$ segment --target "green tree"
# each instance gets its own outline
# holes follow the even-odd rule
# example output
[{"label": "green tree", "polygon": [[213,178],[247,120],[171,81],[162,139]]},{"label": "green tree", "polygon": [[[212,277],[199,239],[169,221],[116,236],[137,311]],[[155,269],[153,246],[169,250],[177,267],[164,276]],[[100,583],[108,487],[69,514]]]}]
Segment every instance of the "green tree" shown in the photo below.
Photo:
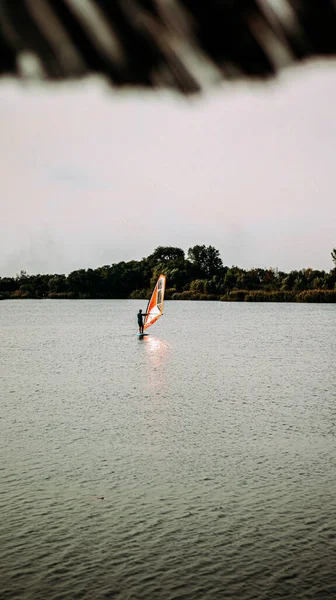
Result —
[{"label": "green tree", "polygon": [[21,270],[19,274],[16,275],[16,280],[19,281],[26,281],[29,277],[29,276],[25,270]]},{"label": "green tree", "polygon": [[67,285],[66,276],[63,274],[54,274],[49,280],[48,287],[49,285],[49,291],[51,294],[56,293],[64,293],[68,290]]},{"label": "green tree", "polygon": [[206,279],[200,280],[202,279],[197,279],[193,281],[192,281],[190,285],[190,291],[196,293],[201,293],[203,294],[207,292],[207,285],[208,281]]},{"label": "green tree", "polygon": [[138,262],[136,261],[122,262],[111,265],[108,269],[104,283],[105,288],[107,292],[107,297],[112,298],[128,298],[133,291],[149,287],[151,271],[147,267],[146,261],[145,260]]},{"label": "green tree", "polygon": [[68,275],[67,280],[68,287],[70,291],[77,295],[82,292],[83,292],[85,288],[86,276],[86,271],[85,269],[81,269],[72,272]]},{"label": "green tree", "polygon": [[13,292],[18,289],[18,282],[13,278],[7,277],[1,278],[0,276],[0,292],[2,293],[9,294]]},{"label": "green tree", "polygon": [[282,281],[281,290],[284,291],[290,291],[294,289],[295,288],[296,290],[300,289],[300,285],[299,288],[296,284],[299,279],[299,272],[294,270],[287,274],[286,274]]},{"label": "green tree", "polygon": [[154,251],[147,259],[151,265],[155,265],[159,263],[164,263],[173,261],[176,262],[183,262],[185,258],[185,255],[183,250],[177,247],[165,246],[158,246]]},{"label": "green tree", "polygon": [[293,271],[286,273],[272,269],[257,268],[246,270],[234,266],[230,268],[223,266],[219,253],[213,246],[197,245],[188,249],[187,260],[182,249],[171,246],[158,246],[150,256],[139,261],[122,262],[93,269],[82,269],[74,271],[67,276],[58,274],[29,275],[23,270],[13,278],[0,278],[0,298],[36,298],[47,297],[111,298],[147,297],[161,272],[167,276],[170,295],[197,297],[197,295],[214,296],[224,295],[232,299],[243,299],[249,291],[249,300],[276,299],[288,300],[296,295],[314,291],[308,298],[332,297],[318,295],[318,291],[328,292],[336,290],[336,248],[330,252],[335,266],[329,273],[309,268]]},{"label": "green tree", "polygon": [[336,268],[336,248],[334,248],[331,253],[331,256],[333,261],[335,265]]},{"label": "green tree", "polygon": [[224,286],[223,293],[227,290],[231,290],[235,288],[237,286],[237,282],[240,278],[239,276],[241,271],[238,267],[232,266],[234,267],[229,268],[226,273],[224,277],[223,286]]},{"label": "green tree", "polygon": [[264,271],[261,275],[261,270],[253,269],[248,271],[242,270],[244,269],[239,269],[236,274],[236,286],[238,289],[251,290],[260,289]]},{"label": "green tree", "polygon": [[212,246],[197,245],[188,249],[188,258],[193,265],[198,269],[199,273],[207,278],[212,278],[213,276],[222,274],[224,269],[222,261],[220,257],[219,251]]}]

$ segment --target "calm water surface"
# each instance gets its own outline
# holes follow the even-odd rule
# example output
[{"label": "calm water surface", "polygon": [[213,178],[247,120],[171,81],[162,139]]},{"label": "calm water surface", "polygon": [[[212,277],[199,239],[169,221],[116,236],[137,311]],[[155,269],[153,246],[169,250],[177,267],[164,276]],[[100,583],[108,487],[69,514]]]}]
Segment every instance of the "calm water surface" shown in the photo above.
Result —
[{"label": "calm water surface", "polygon": [[166,302],[164,317],[149,330],[151,335],[142,341],[136,337],[136,314],[145,301],[28,301],[0,302],[0,436],[1,470],[0,579],[1,599],[82,599],[217,600],[330,599],[336,599],[336,367],[336,305],[256,304],[232,304],[208,302]]}]

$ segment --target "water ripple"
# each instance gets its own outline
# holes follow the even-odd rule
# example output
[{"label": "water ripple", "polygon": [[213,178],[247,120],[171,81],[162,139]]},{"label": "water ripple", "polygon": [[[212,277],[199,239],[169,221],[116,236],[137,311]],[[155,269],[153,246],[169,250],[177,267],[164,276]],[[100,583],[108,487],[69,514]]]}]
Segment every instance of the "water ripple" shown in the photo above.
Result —
[{"label": "water ripple", "polygon": [[219,600],[334,599],[336,595],[336,516],[335,475],[336,373],[333,365],[336,348],[335,305],[249,305],[210,303],[167,303],[166,318],[145,341],[136,339],[134,320],[139,304],[132,301],[14,301],[1,303],[0,389],[2,406],[0,426],[1,467],[0,582],[2,599],[45,600],[89,599],[146,600]]}]

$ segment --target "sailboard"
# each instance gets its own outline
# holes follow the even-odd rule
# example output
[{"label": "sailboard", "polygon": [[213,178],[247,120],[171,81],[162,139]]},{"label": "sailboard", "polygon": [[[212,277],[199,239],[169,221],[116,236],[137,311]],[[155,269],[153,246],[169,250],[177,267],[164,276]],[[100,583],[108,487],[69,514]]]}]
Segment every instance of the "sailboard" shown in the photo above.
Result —
[{"label": "sailboard", "polygon": [[146,311],[146,315],[144,325],[144,329],[146,329],[155,323],[163,313],[164,298],[166,282],[166,276],[161,273],[155,286],[151,297],[148,303]]}]

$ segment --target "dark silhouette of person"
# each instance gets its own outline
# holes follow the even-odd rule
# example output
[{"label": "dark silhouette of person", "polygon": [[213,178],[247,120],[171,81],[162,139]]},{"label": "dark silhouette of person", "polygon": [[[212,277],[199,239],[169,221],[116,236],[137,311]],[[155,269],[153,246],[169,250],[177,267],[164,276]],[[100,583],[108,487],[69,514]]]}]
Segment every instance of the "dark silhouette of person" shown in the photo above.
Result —
[{"label": "dark silhouette of person", "polygon": [[139,329],[139,333],[142,334],[144,333],[144,317],[146,317],[148,313],[142,313],[142,309],[139,309],[139,311],[137,315]]}]

